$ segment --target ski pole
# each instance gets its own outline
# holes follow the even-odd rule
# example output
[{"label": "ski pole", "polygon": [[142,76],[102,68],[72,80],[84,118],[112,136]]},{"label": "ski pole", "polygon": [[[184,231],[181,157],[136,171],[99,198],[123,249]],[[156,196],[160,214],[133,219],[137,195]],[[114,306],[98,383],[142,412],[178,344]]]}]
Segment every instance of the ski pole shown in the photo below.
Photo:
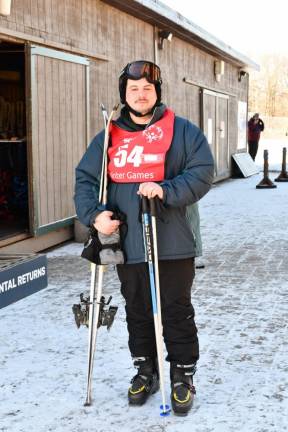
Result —
[{"label": "ski pole", "polygon": [[157,235],[157,231],[156,218],[157,214],[156,209],[156,203],[157,197],[156,197],[149,200],[150,206],[150,210],[152,230],[153,247],[154,265],[155,278],[156,294],[158,314],[157,315],[158,321],[159,343],[160,347],[158,357],[159,355],[158,365],[162,372],[159,372],[159,377],[163,376],[162,377],[163,381],[162,386],[163,392],[164,392],[162,396],[163,404],[160,408],[165,412],[164,406],[168,411],[170,406],[165,404],[164,379],[164,359],[163,332],[162,317],[161,306],[160,285],[158,252]]},{"label": "ski pole", "polygon": [[99,193],[99,202],[100,202],[103,195],[104,178],[105,172],[105,161],[106,155],[104,150],[106,137],[106,132],[108,120],[108,116],[107,111],[103,104],[101,104],[101,108],[104,122],[105,131],[103,147],[102,163],[101,172],[100,186]]},{"label": "ski pole", "polygon": [[109,138],[110,126],[113,116],[117,110],[119,105],[120,104],[116,104],[113,108],[108,118],[107,117],[107,111],[102,109],[103,116],[104,118],[105,130],[103,150],[102,164],[101,175],[99,195],[99,201],[104,205],[108,204],[107,203],[107,153],[109,142]]},{"label": "ski pole", "polygon": [[[87,388],[87,392],[86,401],[84,406],[90,406],[92,397],[92,377],[93,371],[94,355],[96,343],[96,338],[94,322],[95,318],[95,315],[98,316],[97,312],[97,308],[98,304],[96,302],[96,312],[95,309],[95,302],[99,298],[98,294],[96,300],[95,298],[96,278],[97,270],[96,264],[91,263],[91,280],[90,293],[89,316],[89,322],[88,345],[88,367]],[[105,128],[106,129],[108,118],[107,111],[103,104],[101,104],[101,109],[103,117]],[[102,178],[104,171],[104,150],[103,153],[101,175],[101,180],[100,184],[102,184]],[[99,294],[99,277],[98,280],[98,288],[97,293]],[[98,321],[96,319],[96,330]],[[101,298],[101,291],[100,293],[100,300]]]},{"label": "ski pole", "polygon": [[[103,272],[98,271],[97,290],[97,294],[95,299],[96,277],[96,265],[92,263],[91,266],[91,281],[90,294],[89,317],[89,323],[88,346],[88,366],[87,389],[86,401],[84,406],[90,406],[92,401],[92,380],[94,360],[95,348],[96,344],[97,328],[99,316],[100,308],[100,302],[102,294],[102,286]],[[96,310],[95,307],[95,300],[96,302]]]},{"label": "ski pole", "polygon": [[104,172],[103,187],[103,197],[102,202],[103,206],[106,206],[107,202],[107,186],[108,178],[107,173],[108,153],[109,137],[110,129],[110,125],[114,115],[117,110],[119,106],[119,104],[118,104],[113,107],[113,108],[109,117],[108,118],[105,130],[105,136],[104,149],[103,149],[105,156]]},{"label": "ski pole", "polygon": [[[89,317],[88,354],[88,366],[87,389],[86,401],[84,406],[90,406],[92,402],[92,380],[94,360],[98,325],[103,284],[103,277],[105,266],[100,264],[98,267],[97,289],[96,298],[95,299],[96,279],[96,264],[91,263],[91,281],[90,294]],[[104,140],[102,164],[101,177],[99,196],[99,200],[105,209],[107,202],[107,152],[109,141],[109,131],[111,122],[114,114],[118,110],[118,105],[114,106],[111,113],[108,118],[107,112],[103,104],[101,106],[105,127],[105,136]],[[94,307],[96,302],[96,308]]]},{"label": "ski pole", "polygon": [[[161,313],[160,288],[159,277],[158,262],[157,239],[156,233],[153,240],[153,245],[156,246],[156,256],[154,248],[154,266],[157,258],[157,263],[154,272],[153,259],[153,248],[151,238],[150,213],[149,204],[152,200],[148,200],[146,197],[142,196],[141,207],[142,205],[144,239],[144,245],[147,258],[149,274],[150,285],[154,324],[158,364],[160,385],[162,400],[162,404],[160,407],[161,411],[160,415],[163,416],[169,415],[170,409],[169,405],[166,404],[165,392],[164,375],[163,348],[162,324]],[[155,209],[155,205],[153,208],[154,227],[156,232]]]},{"label": "ski pole", "polygon": [[[101,106],[105,127],[105,136],[103,152],[104,167],[102,163],[102,168],[101,177],[103,177],[102,192],[102,198],[99,191],[99,197],[101,197],[101,203],[105,209],[107,202],[107,152],[109,141],[109,130],[112,119],[114,114],[117,110],[119,105],[115,105],[110,113],[109,118],[105,108],[103,104]],[[96,309],[95,313],[96,315],[96,319],[94,322],[94,328],[92,342],[92,361],[93,363],[96,343],[97,327],[98,320],[99,316],[100,306],[100,302],[102,294],[103,280],[103,274],[105,269],[105,265],[99,265],[98,268],[97,294],[96,299]],[[91,264],[94,265],[96,268],[96,264]]]},{"label": "ski pole", "polygon": [[159,270],[158,261],[159,263],[158,256],[157,234],[156,219],[156,198],[149,199],[150,207],[151,222],[152,228],[153,250],[154,261],[155,277],[156,294],[158,309],[158,316],[159,330],[161,334],[163,333],[162,318],[161,308],[160,287]]},{"label": "ski pole", "polygon": [[105,128],[108,120],[108,114],[106,109],[104,105],[105,104],[101,104],[101,108],[104,121],[105,126]]}]

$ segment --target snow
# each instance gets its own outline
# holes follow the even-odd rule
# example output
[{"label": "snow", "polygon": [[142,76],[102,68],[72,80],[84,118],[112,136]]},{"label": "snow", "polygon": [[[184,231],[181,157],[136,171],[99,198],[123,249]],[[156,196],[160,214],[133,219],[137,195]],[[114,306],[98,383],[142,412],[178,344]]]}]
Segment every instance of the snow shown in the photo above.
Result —
[{"label": "snow", "polygon": [[[202,234],[205,254],[201,259],[206,268],[197,270],[192,296],[199,333],[201,356],[195,382],[197,393],[192,411],[187,417],[177,417],[173,414],[165,418],[159,416],[161,400],[160,392],[153,395],[144,407],[129,407],[127,403],[127,389],[134,372],[127,346],[127,334],[123,301],[119,292],[119,285],[114,269],[109,269],[105,275],[104,295],[113,295],[112,304],[120,306],[110,333],[100,327],[97,340],[93,383],[94,405],[84,408],[86,393],[87,349],[88,330],[84,327],[77,330],[72,312],[72,305],[79,302],[79,293],[89,290],[89,264],[79,257],[83,245],[71,243],[48,253],[49,287],[0,311],[0,366],[1,370],[0,417],[0,432],[89,432],[165,432],[231,432],[235,430],[243,432],[282,432],[287,430],[288,406],[288,341],[287,337],[288,303],[287,205],[288,183],[277,183],[277,189],[256,190],[255,186],[263,178],[261,174],[244,179],[233,179],[217,184],[200,202]],[[169,398],[168,363],[165,363],[166,394]],[[279,163],[279,146],[274,164]],[[272,181],[277,173],[269,173]]]},{"label": "snow", "polygon": [[[282,167],[282,163],[283,147],[287,147],[286,148],[288,152],[288,137],[285,139],[260,139],[259,143],[259,147],[255,161],[258,166],[263,170],[263,153],[266,148],[268,150],[269,164],[269,169],[272,171],[280,171]],[[287,165],[288,163],[288,154],[287,156]]]}]

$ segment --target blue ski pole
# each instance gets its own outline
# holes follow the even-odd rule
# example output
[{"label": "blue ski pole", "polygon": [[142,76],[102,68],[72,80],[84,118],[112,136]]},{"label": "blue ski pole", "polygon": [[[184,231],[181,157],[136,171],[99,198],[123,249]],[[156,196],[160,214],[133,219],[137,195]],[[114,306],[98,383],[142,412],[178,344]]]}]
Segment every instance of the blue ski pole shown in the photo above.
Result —
[{"label": "blue ski pole", "polygon": [[[156,220],[155,203],[154,199],[148,200],[146,197],[142,196],[141,204],[142,210],[143,222],[144,244],[148,265],[150,286],[154,323],[158,363],[160,386],[162,400],[162,404],[160,407],[161,411],[160,415],[165,416],[169,415],[170,409],[169,405],[166,404],[164,378],[164,370],[163,347],[162,324],[161,312],[160,289],[158,263],[157,234],[156,231]],[[152,223],[153,237],[151,234],[151,221]],[[154,257],[154,264],[153,261],[153,255]]]}]

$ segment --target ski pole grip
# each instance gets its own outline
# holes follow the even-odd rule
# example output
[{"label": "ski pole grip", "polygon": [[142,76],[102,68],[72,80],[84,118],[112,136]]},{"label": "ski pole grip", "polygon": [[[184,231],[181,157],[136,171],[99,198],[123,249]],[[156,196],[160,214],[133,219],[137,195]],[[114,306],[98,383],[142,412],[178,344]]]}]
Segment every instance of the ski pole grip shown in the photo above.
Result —
[{"label": "ski pole grip", "polygon": [[154,198],[150,198],[149,202],[150,206],[150,212],[151,216],[155,216],[156,218],[157,214],[157,206],[159,198],[157,196]]},{"label": "ski pole grip", "polygon": [[146,196],[142,196],[141,199],[141,210],[143,214],[149,214],[150,212],[150,207],[148,198]]}]

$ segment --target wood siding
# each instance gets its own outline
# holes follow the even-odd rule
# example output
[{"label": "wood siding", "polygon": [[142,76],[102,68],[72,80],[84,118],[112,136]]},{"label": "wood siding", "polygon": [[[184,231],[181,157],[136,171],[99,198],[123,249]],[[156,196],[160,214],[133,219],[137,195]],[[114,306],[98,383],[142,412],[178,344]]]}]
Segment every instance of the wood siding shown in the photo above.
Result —
[{"label": "wood siding", "polygon": [[[102,101],[110,108],[119,99],[117,84],[119,72],[127,62],[137,58],[154,59],[154,29],[152,25],[147,23],[98,0],[39,0],[35,1],[25,0],[13,0],[12,14],[8,18],[0,17],[0,26],[5,27],[36,36],[41,36],[55,42],[107,56],[109,62],[96,61],[91,66],[91,138],[102,127],[102,123],[99,106]],[[234,93],[238,100],[247,100],[247,85],[246,81],[238,82],[238,69],[230,64],[225,63],[225,73],[221,83],[216,83],[214,75],[214,62],[217,58],[178,38],[173,38],[171,43],[165,42],[163,50],[158,50],[157,57],[163,73],[163,99],[175,109],[176,113],[187,117],[199,125],[200,121],[200,113],[199,90],[187,87],[183,81],[184,77],[189,78],[208,88],[216,88],[219,92],[224,91]],[[232,141],[232,147],[236,149],[236,145]],[[235,128],[238,124],[233,124],[231,129]],[[231,119],[238,117],[234,114]],[[235,141],[235,137],[229,137]]]},{"label": "wood siding", "polygon": [[75,178],[74,173],[77,164],[86,147],[86,71],[84,65],[32,53],[32,73],[35,79],[32,85],[32,138],[33,182],[34,201],[37,205],[34,222],[36,229],[74,216],[75,212],[73,200],[74,182]]},{"label": "wood siding", "polygon": [[[94,60],[90,62],[90,139],[104,126],[99,103],[104,103],[108,110],[119,100],[118,87],[119,72],[128,61],[142,58],[154,61],[154,39],[155,29],[152,25],[98,0],[13,0],[11,16],[7,17],[0,17],[0,29],[4,28],[25,34],[29,41],[29,36],[40,37],[45,41],[64,44],[67,48],[83,50],[104,56],[110,61]],[[238,100],[247,101],[248,78],[243,78],[242,83],[238,81],[238,67],[225,62],[225,72],[220,83],[216,82],[214,72],[214,63],[218,58],[175,36],[170,43],[165,41],[163,50],[157,50],[157,60],[162,70],[163,80],[163,101],[173,108],[177,114],[187,117],[201,127],[201,89],[206,88],[222,93],[230,93],[228,106],[229,116],[229,140],[230,154],[237,151],[237,120]],[[70,88],[65,79],[66,75],[76,77],[79,72],[72,68],[68,70],[56,62],[39,60],[39,67],[59,77],[47,82],[46,88],[43,82],[39,83],[39,90],[46,105],[39,114],[48,129],[55,122],[55,130],[51,136],[41,136],[41,141],[45,140],[45,149],[40,148],[44,155],[48,155],[48,148],[53,150],[53,157],[49,162],[39,161],[42,170],[41,179],[47,178],[51,171],[53,164],[56,173],[53,185],[41,186],[47,194],[47,202],[41,202],[39,210],[44,223],[67,213],[70,208],[72,191],[70,184],[72,177],[70,173],[72,163],[76,164],[85,148],[85,142],[76,150],[71,131],[67,126],[66,135],[56,122],[65,115],[72,119],[71,107],[63,96],[55,112],[59,111],[61,116],[52,116],[54,95],[57,91],[55,86],[63,87],[68,86],[64,96],[70,100],[77,97],[74,93],[75,89]],[[67,198],[60,198],[58,204],[55,196],[53,208],[48,208],[54,190],[63,188],[66,183]],[[63,162],[69,169],[69,179],[65,179],[59,175]],[[67,137],[66,147],[56,148],[57,136],[61,142]],[[184,78],[191,80],[199,85],[190,85],[184,82]],[[230,167],[225,174],[227,178],[230,174]],[[68,152],[71,159],[65,159]]]}]

